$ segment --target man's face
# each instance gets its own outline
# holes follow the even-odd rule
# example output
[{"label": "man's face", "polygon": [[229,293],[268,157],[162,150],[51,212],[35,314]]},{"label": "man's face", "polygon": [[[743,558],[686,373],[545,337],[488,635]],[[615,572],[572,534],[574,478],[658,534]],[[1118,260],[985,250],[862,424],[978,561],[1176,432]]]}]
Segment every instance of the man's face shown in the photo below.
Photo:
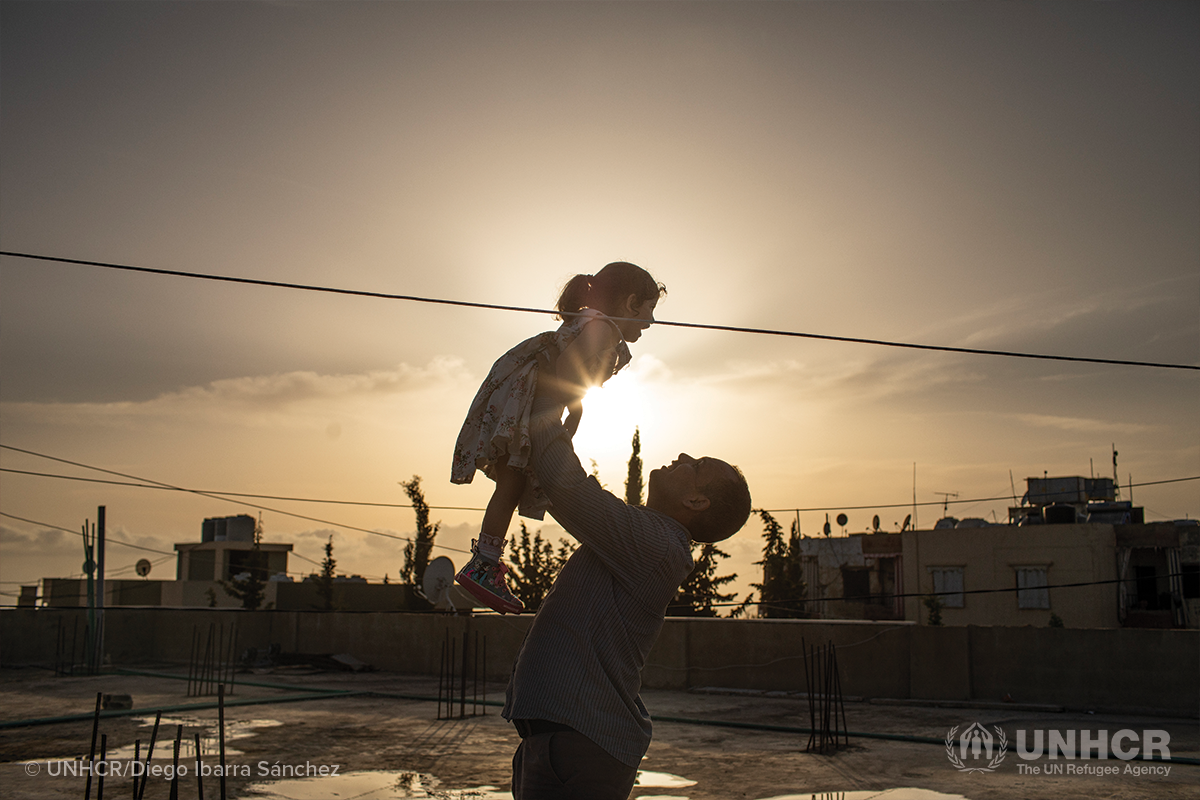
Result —
[{"label": "man's face", "polygon": [[705,488],[724,479],[736,479],[736,474],[731,466],[725,462],[711,457],[694,458],[685,453],[681,453],[672,463],[651,471],[649,478],[647,505],[655,508],[672,509],[697,496],[707,496]]}]

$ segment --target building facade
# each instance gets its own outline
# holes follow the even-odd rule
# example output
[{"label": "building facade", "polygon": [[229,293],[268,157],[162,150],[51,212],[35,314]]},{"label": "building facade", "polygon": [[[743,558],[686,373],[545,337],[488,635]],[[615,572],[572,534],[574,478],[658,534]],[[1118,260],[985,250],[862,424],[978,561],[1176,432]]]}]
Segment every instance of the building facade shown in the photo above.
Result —
[{"label": "building facade", "polygon": [[1053,524],[944,526],[925,530],[800,539],[806,587],[806,611],[816,619],[904,619],[923,625],[931,624],[935,604],[942,625],[1016,626],[1061,624],[1073,628],[1149,627],[1200,628],[1200,526],[1191,521],[1143,523],[1076,522]]}]

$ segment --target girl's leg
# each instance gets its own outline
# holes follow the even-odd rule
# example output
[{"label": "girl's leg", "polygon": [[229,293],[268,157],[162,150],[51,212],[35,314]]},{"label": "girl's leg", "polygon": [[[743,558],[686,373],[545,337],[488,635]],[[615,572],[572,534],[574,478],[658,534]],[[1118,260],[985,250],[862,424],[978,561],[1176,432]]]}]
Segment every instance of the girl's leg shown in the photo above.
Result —
[{"label": "girl's leg", "polygon": [[508,467],[505,462],[496,466],[492,473],[496,486],[487,507],[478,540],[474,544],[474,555],[456,576],[456,581],[470,592],[477,600],[502,613],[520,613],[524,610],[522,602],[510,591],[504,576],[508,569],[501,561],[507,530],[525,487],[526,478],[523,472]]},{"label": "girl's leg", "polygon": [[481,528],[481,533],[504,542],[514,512],[525,489],[526,477],[522,471],[508,467],[506,463],[498,465],[494,470],[495,486],[493,494],[487,505]]}]

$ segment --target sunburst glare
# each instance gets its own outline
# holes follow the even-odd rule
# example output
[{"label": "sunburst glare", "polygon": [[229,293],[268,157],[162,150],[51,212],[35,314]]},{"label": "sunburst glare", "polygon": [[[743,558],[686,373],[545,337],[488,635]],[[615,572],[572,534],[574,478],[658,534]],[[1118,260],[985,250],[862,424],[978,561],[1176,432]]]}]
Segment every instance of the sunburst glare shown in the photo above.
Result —
[{"label": "sunburst glare", "polygon": [[584,414],[575,439],[575,447],[585,461],[593,458],[601,469],[602,479],[610,482],[619,476],[624,479],[624,471],[631,452],[631,443],[635,428],[653,429],[659,417],[657,402],[635,372],[627,371],[611,378],[604,386],[591,389],[584,398]]}]

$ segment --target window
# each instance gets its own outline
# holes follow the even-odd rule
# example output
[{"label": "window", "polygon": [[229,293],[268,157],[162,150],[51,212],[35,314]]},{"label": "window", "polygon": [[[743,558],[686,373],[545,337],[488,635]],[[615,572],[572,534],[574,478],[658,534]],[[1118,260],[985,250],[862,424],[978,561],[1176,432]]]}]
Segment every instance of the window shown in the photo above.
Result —
[{"label": "window", "polygon": [[933,584],[933,590],[945,608],[964,608],[963,581],[963,567],[930,567],[930,572]]},{"label": "window", "polygon": [[1017,567],[1016,572],[1018,609],[1049,609],[1050,605],[1046,567]]},{"label": "window", "polygon": [[1200,598],[1200,563],[1185,563],[1181,565],[1181,575],[1182,591],[1184,599],[1191,599]]},{"label": "window", "polygon": [[853,602],[866,603],[870,601],[870,574],[868,569],[864,567],[857,568],[842,567],[843,596],[846,601]]}]

